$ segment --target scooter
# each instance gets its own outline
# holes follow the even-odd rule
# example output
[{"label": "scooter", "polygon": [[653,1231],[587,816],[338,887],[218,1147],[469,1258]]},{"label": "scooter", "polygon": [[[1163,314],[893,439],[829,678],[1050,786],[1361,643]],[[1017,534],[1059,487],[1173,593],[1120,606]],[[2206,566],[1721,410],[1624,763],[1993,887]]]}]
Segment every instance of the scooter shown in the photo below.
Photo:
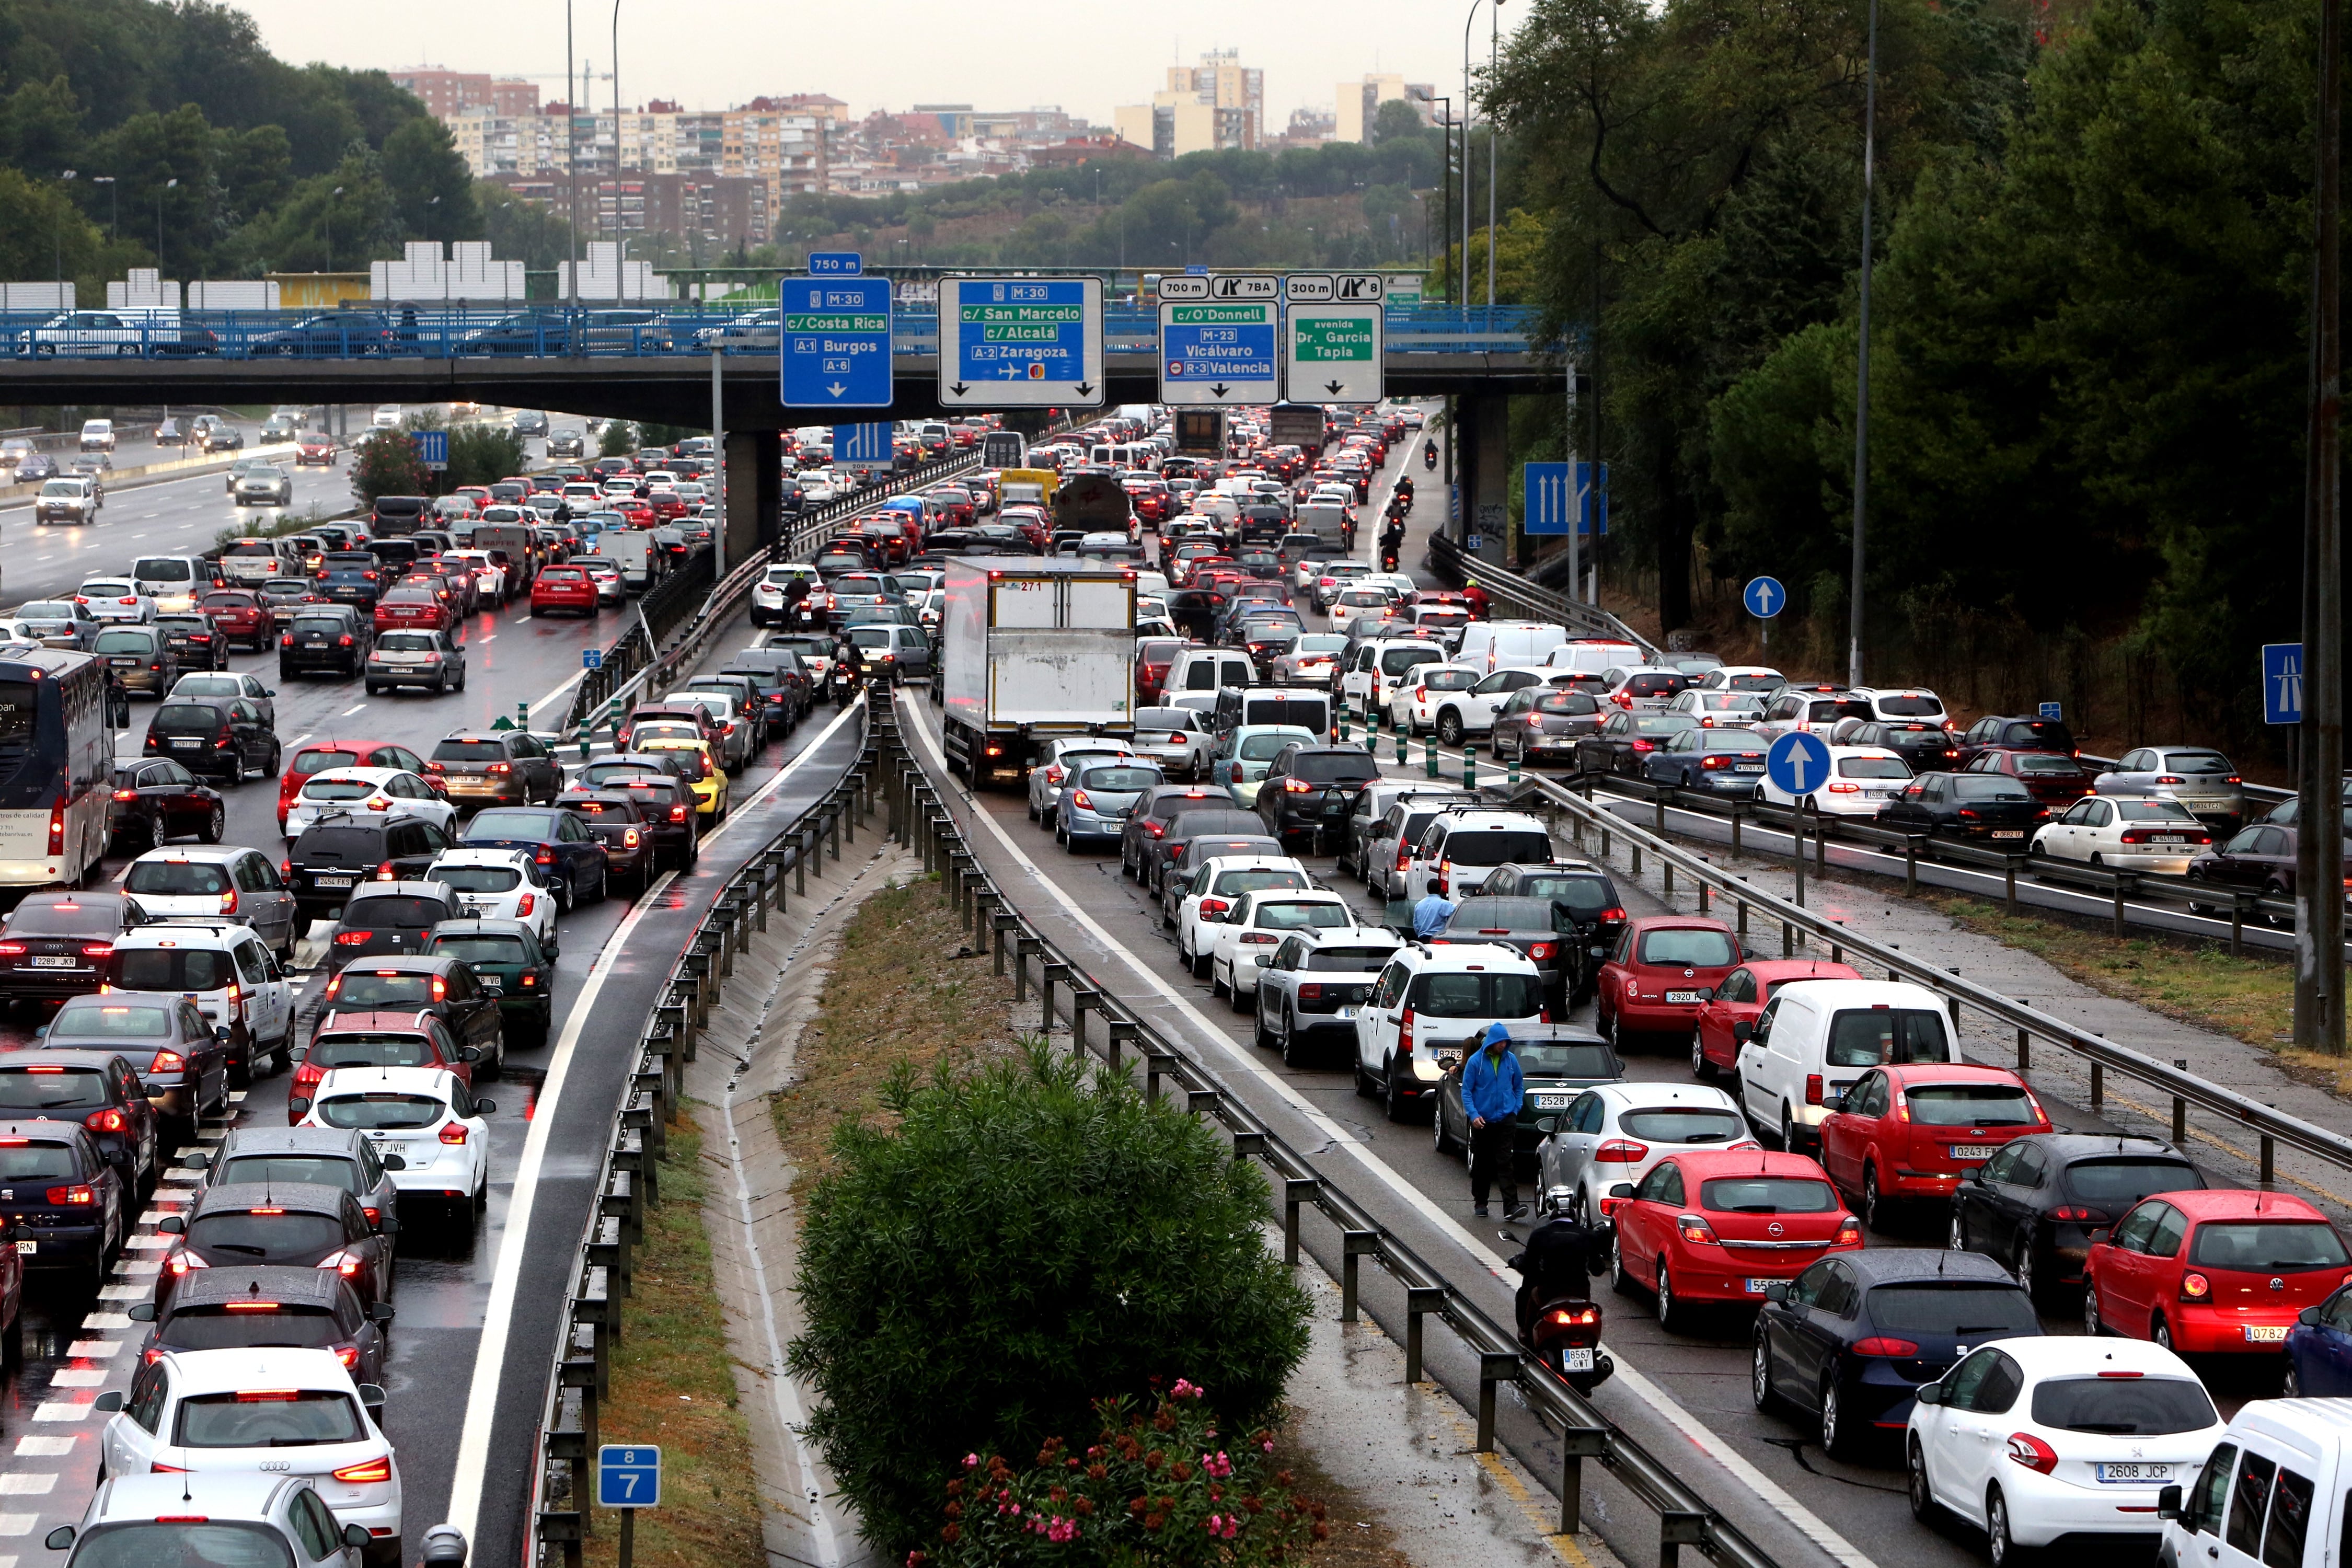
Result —
[{"label": "scooter", "polygon": [[[1587,1245],[1584,1278],[1559,1283],[1535,1300],[1531,1310],[1522,1312],[1517,1337],[1523,1348],[1580,1394],[1588,1394],[1614,1374],[1613,1360],[1601,1348],[1604,1319],[1602,1310],[1584,1288],[1585,1279],[1598,1268],[1602,1251],[1597,1244]],[[1506,1261],[1515,1269],[1527,1270],[1529,1253],[1542,1245],[1545,1230],[1553,1226],[1574,1227],[1575,1222],[1563,1215],[1544,1221],[1531,1231],[1521,1251]],[[1516,1242],[1518,1238],[1502,1230],[1499,1238]],[[1588,1237],[1606,1234],[1594,1230]],[[1523,1295],[1531,1285],[1522,1284]]]},{"label": "scooter", "polygon": [[852,699],[858,678],[857,668],[847,659],[836,658],[827,676],[827,684],[836,708],[845,708]]},{"label": "scooter", "polygon": [[1424,469],[1433,471],[1437,467],[1440,457],[1434,444],[1424,446],[1423,452]]}]

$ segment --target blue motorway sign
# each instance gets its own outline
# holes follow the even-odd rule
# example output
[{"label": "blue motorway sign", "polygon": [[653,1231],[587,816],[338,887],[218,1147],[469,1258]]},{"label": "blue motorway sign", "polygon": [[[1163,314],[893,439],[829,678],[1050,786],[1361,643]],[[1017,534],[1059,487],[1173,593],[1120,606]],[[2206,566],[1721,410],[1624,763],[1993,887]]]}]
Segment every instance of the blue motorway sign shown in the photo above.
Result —
[{"label": "blue motorway sign", "polygon": [[661,1449],[655,1446],[601,1445],[598,1449],[596,1471],[598,1505],[608,1508],[646,1508],[659,1505],[661,1483]]},{"label": "blue motorway sign", "polygon": [[1529,463],[1523,467],[1524,517],[1523,532],[1528,535],[1567,535],[1579,496],[1570,479],[1570,464],[1564,462]]},{"label": "blue motorway sign", "polygon": [[1596,492],[1592,477],[1593,464],[1580,461],[1575,465],[1577,495],[1579,499],[1577,532],[1582,536],[1606,536],[1609,531],[1609,464],[1599,464],[1599,479]]},{"label": "blue motorway sign", "polygon": [[789,407],[887,407],[892,402],[891,283],[887,278],[789,278],[779,286],[782,329],[782,401]]},{"label": "blue motorway sign", "polygon": [[1750,580],[1743,590],[1743,602],[1750,614],[1761,618],[1769,619],[1778,616],[1785,606],[1787,595],[1782,584],[1774,577],[1760,575]]},{"label": "blue motorway sign", "polygon": [[1769,748],[1766,760],[1767,776],[1774,788],[1801,801],[1819,788],[1830,775],[1832,762],[1828,746],[1818,735],[1803,731],[1790,731],[1777,738]]},{"label": "blue motorway sign", "polygon": [[1272,275],[1224,275],[1207,279],[1161,279],[1160,310],[1160,402],[1170,405],[1231,405],[1275,402],[1280,399],[1280,288]]},{"label": "blue motorway sign", "polygon": [[591,670],[601,668],[604,650],[594,647],[586,647],[582,649],[582,662],[584,669]]},{"label": "blue motorway sign", "polygon": [[941,279],[939,287],[939,398],[944,407],[1100,406],[1104,401],[1103,286],[1099,278],[969,277]]},{"label": "blue motorway sign", "polygon": [[832,454],[835,464],[845,466],[877,466],[887,468],[894,464],[893,425],[887,422],[853,424],[836,424],[832,426]]},{"label": "blue motorway sign", "polygon": [[862,254],[854,252],[811,252],[807,258],[807,273],[814,278],[862,276]]},{"label": "blue motorway sign", "polygon": [[428,469],[439,470],[446,468],[448,435],[446,429],[415,430],[411,437],[420,461]]},{"label": "blue motorway sign", "polygon": [[2303,645],[2299,643],[2266,645],[2262,647],[2264,721],[2267,724],[2300,724],[2303,720],[2304,700],[2304,673]]},{"label": "blue motorway sign", "polygon": [[2044,701],[2038,704],[2038,717],[2042,720],[2053,721],[2063,721],[2063,703],[2055,701]]}]

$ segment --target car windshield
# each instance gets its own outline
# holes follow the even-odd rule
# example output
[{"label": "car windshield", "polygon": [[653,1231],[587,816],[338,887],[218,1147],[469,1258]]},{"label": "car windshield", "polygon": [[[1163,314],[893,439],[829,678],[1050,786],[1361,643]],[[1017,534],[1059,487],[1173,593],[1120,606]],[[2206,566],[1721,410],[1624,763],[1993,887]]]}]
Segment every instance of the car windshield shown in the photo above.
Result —
[{"label": "car windshield", "polygon": [[[165,1038],[171,1035],[171,1015],[163,1007],[93,1003],[76,1005],[69,1004],[53,1018],[48,1037],[53,1040],[96,1038]],[[119,982],[127,988],[133,988],[130,980]]]},{"label": "car windshield", "polygon": [[2323,1222],[2276,1221],[2229,1222],[2200,1224],[2190,1252],[2190,1261],[2210,1268],[2271,1273],[2307,1271],[2341,1267],[2348,1260],[2346,1247],[2333,1227]]},{"label": "car windshield", "polygon": [[1768,1175],[1709,1180],[1700,1184],[1701,1205],[1712,1211],[1748,1214],[1822,1214],[1838,1212],[1843,1203],[1827,1181],[1801,1177]]},{"label": "car windshield", "polygon": [[131,865],[122,883],[127,893],[158,896],[209,896],[226,893],[231,887],[226,868],[218,864],[179,860],[142,860]]},{"label": "car windshield", "polygon": [[342,971],[334,998],[334,1006],[354,1010],[404,1010],[425,1006],[435,1000],[436,977],[428,973],[348,970]]},{"label": "car windshield", "polygon": [[436,954],[446,954],[473,964],[520,964],[528,961],[523,941],[520,936],[498,934],[445,934],[435,939],[430,950]]},{"label": "car windshield", "polygon": [[344,929],[384,928],[425,929],[448,916],[449,908],[439,900],[404,894],[355,899],[347,906],[341,923]]},{"label": "car windshield", "polygon": [[1525,1077],[1612,1079],[1620,1075],[1620,1069],[1609,1047],[1598,1042],[1562,1042],[1534,1040],[1514,1040],[1510,1047],[1519,1058]]},{"label": "car windshield", "polygon": [[444,1102],[431,1096],[385,1091],[372,1091],[361,1094],[337,1095],[320,1100],[315,1112],[328,1126],[369,1130],[409,1130],[431,1127],[442,1120],[446,1108]]},{"label": "car windshield", "polygon": [[1277,930],[1320,929],[1345,927],[1354,924],[1352,913],[1345,905],[1339,903],[1300,900],[1261,902],[1254,911],[1251,922],[1255,927]]},{"label": "car windshield", "polygon": [[1542,1009],[1541,978],[1534,974],[1464,973],[1423,973],[1412,983],[1408,1004],[1420,1014],[1441,1018],[1534,1018]]},{"label": "car windshield", "polygon": [[2154,1193],[2201,1189],[2207,1184],[2192,1164],[2174,1159],[2126,1158],[2084,1159],[2066,1166],[2066,1185],[2072,1195],[2089,1203],[2108,1205],[2119,1213]]},{"label": "car windshield", "polygon": [[332,1313],[324,1308],[266,1301],[256,1298],[232,1303],[208,1303],[174,1311],[157,1342],[170,1349],[190,1351],[261,1347],[333,1349],[343,1337]]},{"label": "car windshield", "polygon": [[[2200,1430],[2219,1425],[2221,1419],[2201,1384],[2194,1379],[2171,1377],[2080,1377],[2049,1379],[2035,1386],[2031,1417],[2036,1425],[2064,1430],[2122,1436],[2159,1436]],[[2032,1334],[2030,1325],[2013,1331]]]},{"label": "car windshield", "polygon": [[1636,963],[1658,966],[1694,968],[1727,966],[1738,962],[1737,944],[1728,933],[1707,928],[1665,928],[1643,932],[1636,952]]},{"label": "car windshield", "polygon": [[1861,1067],[1949,1060],[1943,1013],[1927,1009],[1875,1007],[1840,1011],[1832,1022],[1826,1060],[1831,1067]]},{"label": "car windshield", "polygon": [[1902,1092],[1915,1124],[1937,1127],[2037,1126],[2041,1121],[2032,1100],[2022,1086],[1992,1083],[1939,1085],[1908,1084]]},{"label": "car windshield", "polygon": [[513,867],[457,865],[453,866],[435,866],[428,870],[428,878],[462,892],[481,893],[501,893],[517,888],[522,880],[520,870]]},{"label": "car windshield", "polygon": [[1470,867],[1491,867],[1515,861],[1542,861],[1551,858],[1549,836],[1540,829],[1492,828],[1468,828],[1447,835],[1443,849],[1444,858],[1454,864]]},{"label": "car windshield", "polygon": [[1737,1112],[1720,1109],[1666,1107],[1623,1111],[1618,1118],[1618,1127],[1627,1137],[1662,1143],[1690,1144],[1730,1143],[1747,1136],[1746,1125]]},{"label": "car windshield", "polygon": [[285,1539],[277,1529],[264,1523],[221,1521],[161,1523],[142,1521],[100,1525],[84,1533],[76,1542],[72,1559],[75,1568],[293,1568],[293,1559]]},{"label": "car windshield", "polygon": [[268,1448],[354,1442],[366,1436],[356,1404],[349,1394],[332,1390],[271,1390],[189,1395],[180,1402],[175,1440],[180,1446],[202,1448]]},{"label": "car windshield", "polygon": [[1911,769],[1897,758],[1875,757],[1844,757],[1839,759],[1837,771],[1841,776],[1853,778],[1906,779],[1911,776]]},{"label": "car windshield", "polygon": [[261,1184],[282,1183],[320,1185],[354,1193],[361,1192],[358,1165],[352,1159],[338,1155],[277,1153],[232,1156],[221,1165],[218,1181],[224,1184]]},{"label": "car windshield", "polygon": [[198,949],[135,947],[117,950],[114,984],[128,991],[209,991],[224,987],[234,982],[236,971],[230,955],[224,952]]},{"label": "car windshield", "polygon": [[194,1251],[257,1264],[278,1262],[304,1263],[340,1247],[345,1239],[343,1225],[335,1215],[305,1210],[267,1206],[261,1209],[226,1209],[196,1216],[187,1225],[186,1244]]},{"label": "car windshield", "polygon": [[49,1067],[0,1068],[0,1110],[35,1112],[62,1110],[98,1110],[111,1104],[105,1069]]},{"label": "car windshield", "polygon": [[1866,1307],[1873,1321],[1879,1329],[1920,1334],[1999,1337],[2038,1334],[2041,1331],[2032,1301],[2022,1288],[1995,1281],[1949,1281],[1880,1285],[1869,1289]]}]

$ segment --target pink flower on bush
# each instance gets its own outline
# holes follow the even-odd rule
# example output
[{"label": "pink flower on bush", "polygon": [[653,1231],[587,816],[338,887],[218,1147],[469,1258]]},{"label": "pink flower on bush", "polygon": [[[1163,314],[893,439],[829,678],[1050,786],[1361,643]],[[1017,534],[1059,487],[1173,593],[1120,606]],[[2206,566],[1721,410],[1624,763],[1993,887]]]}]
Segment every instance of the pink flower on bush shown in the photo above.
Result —
[{"label": "pink flower on bush", "polygon": [[1263,1451],[1271,1454],[1275,1448],[1275,1444],[1270,1438],[1261,1444]]},{"label": "pink flower on bush", "polygon": [[1227,1454],[1221,1450],[1213,1457],[1204,1454],[1202,1460],[1203,1468],[1210,1476],[1220,1479],[1230,1477],[1234,1467]]},{"label": "pink flower on bush", "polygon": [[967,1468],[976,1468],[980,1462],[976,1453],[968,1453],[963,1461],[963,1465]]},{"label": "pink flower on bush", "polygon": [[1077,1521],[1055,1516],[1046,1532],[1049,1541],[1055,1543],[1066,1543],[1078,1536]]},{"label": "pink flower on bush", "polygon": [[1192,1384],[1189,1380],[1180,1377],[1171,1391],[1171,1397],[1180,1398],[1202,1398],[1206,1391],[1202,1386]]}]

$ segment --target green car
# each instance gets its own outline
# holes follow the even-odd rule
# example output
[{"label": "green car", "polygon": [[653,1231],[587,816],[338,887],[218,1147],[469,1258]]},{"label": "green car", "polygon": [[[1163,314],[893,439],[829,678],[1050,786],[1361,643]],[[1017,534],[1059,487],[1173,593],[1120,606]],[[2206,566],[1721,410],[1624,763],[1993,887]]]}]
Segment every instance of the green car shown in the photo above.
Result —
[{"label": "green car", "polygon": [[543,949],[533,928],[524,922],[502,920],[462,919],[440,921],[434,926],[424,951],[432,954],[448,954],[467,963],[486,986],[501,986],[501,1017],[508,1027],[525,1023],[543,1042],[551,1026],[555,962]]}]

